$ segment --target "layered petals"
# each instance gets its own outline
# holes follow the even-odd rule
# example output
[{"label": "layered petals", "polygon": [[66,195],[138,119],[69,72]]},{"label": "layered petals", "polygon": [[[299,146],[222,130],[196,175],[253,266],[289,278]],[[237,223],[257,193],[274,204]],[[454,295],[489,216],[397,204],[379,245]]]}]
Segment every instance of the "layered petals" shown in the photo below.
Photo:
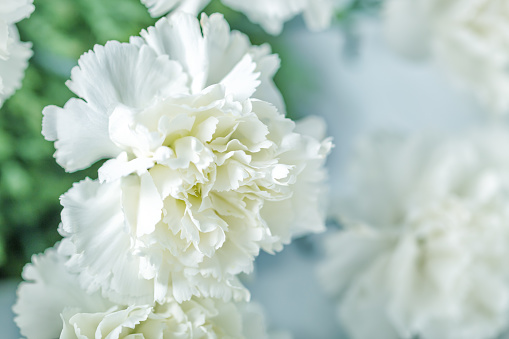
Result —
[{"label": "layered petals", "polygon": [[[247,299],[249,294],[236,278],[237,274],[251,271],[254,259],[261,249],[271,252],[279,250],[294,236],[324,230],[324,163],[331,146],[330,140],[321,141],[313,136],[296,133],[308,124],[314,130],[316,120],[303,121],[296,130],[294,123],[277,112],[272,105],[259,101],[247,101],[243,104],[224,99],[224,86],[217,85],[196,96],[165,101],[137,119],[158,126],[155,133],[147,129],[148,123],[138,126],[128,123],[135,131],[118,135],[117,144],[123,139],[125,149],[132,145],[131,151],[104,164],[99,171],[99,181],[84,180],[62,197],[62,235],[73,244],[75,251],[67,264],[80,272],[83,284],[91,291],[98,289],[117,302],[165,302],[170,298],[180,301],[188,300],[194,295],[230,299]],[[146,143],[146,138],[140,139],[136,131],[144,131],[144,136],[156,134],[163,145]]]},{"label": "layered petals", "polygon": [[313,130],[316,123],[304,122],[298,127],[273,105],[261,100],[265,96],[274,99],[280,97],[271,79],[280,63],[267,46],[253,47],[244,35],[231,31],[221,15],[202,16],[201,24],[192,16],[178,12],[169,19],[162,19],[128,43],[111,42],[82,56],[67,85],[81,98],[70,99],[64,108],[49,106],[44,110],[43,133],[47,139],[55,141],[57,161],[68,171],[82,169],[103,158],[107,159],[100,168],[98,181],[84,180],[62,197],[62,233],[70,257],[67,266],[79,275],[81,283],[88,292],[100,290],[109,298],[120,304],[185,301],[197,296],[246,300],[250,295],[236,277],[239,273],[252,271],[254,259],[261,249],[271,252],[281,249],[293,236],[324,230],[324,161],[331,148],[330,140],[323,140],[324,132],[312,137],[301,126],[311,125]]},{"label": "layered petals", "polygon": [[97,293],[90,294],[79,287],[78,276],[65,268],[66,257],[60,249],[48,249],[44,254],[33,257],[33,262],[24,268],[24,277],[27,281],[21,283],[18,292],[18,300],[14,308],[16,315],[16,321],[26,339],[47,339],[51,338],[70,339],[152,339],[175,338],[195,339],[226,338],[263,339],[275,338],[267,330],[263,313],[258,304],[228,303],[215,299],[196,298],[179,304],[172,300],[164,304],[127,306],[113,303]]},{"label": "layered petals", "polygon": [[[73,69],[68,87],[82,99],[70,99],[64,107],[49,106],[44,109],[43,134],[47,140],[55,141],[57,162],[69,172],[86,168],[103,158],[115,158],[137,146],[144,153],[155,151],[152,146],[163,143],[154,132],[155,126],[140,127],[130,132],[128,124],[140,124],[134,120],[147,115],[150,110],[166,101],[200,93],[210,86],[221,84],[226,92],[222,95],[230,96],[237,101],[243,101],[251,97],[270,100],[282,111],[284,106],[279,92],[271,80],[279,65],[279,60],[266,45],[255,47],[251,46],[246,36],[236,32],[230,32],[229,26],[221,15],[202,16],[202,29],[196,18],[179,12],[170,19],[160,19],[154,27],[142,32],[142,38],[132,38],[130,43],[109,42],[104,46],[98,46],[81,57],[77,67]],[[134,145],[125,138],[144,138],[144,145]]]},{"label": "layered petals", "polygon": [[24,337],[32,339],[39,339],[58,338],[62,330],[62,324],[61,313],[66,309],[76,312],[90,312],[105,311],[114,305],[113,303],[101,297],[99,293],[87,294],[82,290],[78,281],[75,276],[67,272],[65,266],[66,258],[57,252],[59,245],[54,248],[47,249],[44,254],[32,256],[32,263],[25,266],[22,276],[25,281],[18,288],[17,294],[18,298],[12,310],[16,315],[15,321]]}]

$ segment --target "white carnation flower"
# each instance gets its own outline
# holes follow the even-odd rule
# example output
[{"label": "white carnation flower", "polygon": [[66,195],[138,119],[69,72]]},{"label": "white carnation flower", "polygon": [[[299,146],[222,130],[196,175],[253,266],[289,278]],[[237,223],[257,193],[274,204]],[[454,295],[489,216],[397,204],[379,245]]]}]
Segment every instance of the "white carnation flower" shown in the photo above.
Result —
[{"label": "white carnation flower", "polygon": [[15,25],[16,23],[30,15],[35,8],[32,4],[33,0],[4,0],[0,2],[0,105],[18,89],[21,87],[21,82],[24,76],[24,72],[28,65],[28,59],[32,56],[31,43],[25,43],[20,41],[19,34]]},{"label": "white carnation flower", "polygon": [[[281,33],[284,23],[298,15],[302,14],[308,27],[312,30],[316,31],[323,30],[329,27],[334,16],[350,0],[259,0],[255,1],[237,0],[221,0],[225,5],[243,13],[253,22],[261,25],[264,30],[270,34],[277,35]],[[161,16],[169,12],[175,12],[182,11],[196,16],[211,0],[141,0],[149,9],[150,14],[154,17]]]},{"label": "white carnation flower", "polygon": [[388,0],[385,6],[385,23],[388,41],[398,52],[415,57],[429,57],[449,72],[459,85],[476,94],[480,101],[495,113],[509,113],[509,34],[509,2],[502,0],[455,0],[451,1],[431,0]]},{"label": "white carnation flower", "polygon": [[97,294],[88,294],[79,287],[77,276],[67,271],[65,267],[66,258],[53,248],[40,255],[34,256],[32,262],[25,267],[23,276],[26,281],[20,284],[18,291],[18,299],[14,307],[15,320],[26,339],[103,339],[137,338],[141,339],[174,338],[196,339],[201,338],[233,338],[258,339],[271,338],[266,329],[264,316],[260,307],[255,304],[242,304],[226,303],[219,300],[194,298],[181,304],[174,301],[165,304],[124,306],[115,304]]},{"label": "white carnation flower", "polygon": [[[143,173],[103,183],[87,180],[75,185],[62,199],[62,235],[75,246],[68,266],[80,273],[84,288],[93,291],[99,288],[116,302],[150,303],[154,300],[162,303],[172,297],[180,302],[194,295],[230,299],[248,299],[248,293],[235,276],[240,273],[252,271],[254,259],[261,249],[270,252],[277,251],[295,235],[324,230],[324,159],[330,148],[330,141],[320,142],[315,138],[294,132],[294,124],[268,104],[260,101],[227,102],[220,87],[213,87],[217,92],[182,98],[159,111],[159,126],[168,121],[168,132],[159,139],[165,143],[155,147],[165,158],[135,158],[129,162],[122,157],[103,164],[103,177],[119,176],[130,172],[132,162],[148,163],[150,168],[143,167]],[[298,130],[304,130],[299,123]]]},{"label": "white carnation flower", "polygon": [[270,78],[279,64],[266,47],[250,48],[245,36],[230,32],[226,23],[220,15],[202,18],[203,38],[197,20],[180,12],[169,19],[163,19],[130,44],[110,43],[83,56],[73,73],[69,88],[86,100],[72,99],[62,108],[51,106],[45,109],[43,132],[48,140],[56,140],[56,160],[69,171],[84,168],[102,158],[111,158],[99,168],[99,182],[83,181],[61,199],[64,206],[62,234],[76,247],[68,266],[80,271],[83,286],[92,291],[100,288],[118,303],[130,302],[147,303],[175,298],[179,302],[190,299],[192,295],[223,298],[248,299],[248,293],[235,277],[238,273],[251,271],[254,258],[261,248],[270,252],[278,250],[295,235],[323,229],[324,163],[331,141],[311,136],[319,126],[310,119],[297,126],[269,103],[251,98],[280,98]]},{"label": "white carnation flower", "polygon": [[326,243],[329,255],[320,272],[325,287],[332,293],[341,295],[340,318],[352,339],[375,338],[472,339],[493,338],[507,326],[509,310],[509,268],[507,264],[509,253],[509,161],[505,153],[509,143],[508,131],[488,129],[454,139],[420,138],[402,144],[376,138],[364,145],[363,151],[355,164],[356,192],[349,207],[350,213],[345,219],[346,229],[330,237]]}]

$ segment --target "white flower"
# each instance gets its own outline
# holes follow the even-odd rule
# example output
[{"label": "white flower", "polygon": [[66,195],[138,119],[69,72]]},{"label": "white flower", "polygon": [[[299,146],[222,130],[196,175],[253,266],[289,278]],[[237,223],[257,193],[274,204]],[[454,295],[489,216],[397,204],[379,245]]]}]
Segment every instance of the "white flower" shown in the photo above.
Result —
[{"label": "white flower", "polygon": [[453,139],[430,137],[418,138],[403,144],[375,138],[366,144],[354,166],[356,194],[348,207],[350,214],[345,219],[346,229],[327,239],[328,259],[321,267],[320,274],[327,290],[341,296],[340,318],[352,339],[373,338],[391,339],[419,337],[425,339],[486,339],[495,337],[508,325],[509,299],[509,269],[506,259],[509,255],[509,161],[504,151],[509,145],[509,133],[504,130],[487,129]]},{"label": "white flower", "polygon": [[80,272],[83,286],[92,291],[100,288],[118,303],[148,303],[175,298],[178,302],[189,299],[193,295],[223,298],[248,299],[248,293],[235,277],[238,273],[251,271],[254,258],[261,248],[270,252],[278,250],[295,235],[323,230],[324,163],[331,141],[309,135],[323,128],[309,120],[297,126],[269,103],[250,98],[280,98],[270,79],[278,63],[266,48],[250,48],[242,34],[230,34],[226,23],[220,15],[202,18],[203,38],[196,18],[180,13],[162,20],[129,44],[110,43],[85,55],[73,73],[69,88],[86,100],[72,99],[62,108],[52,106],[45,109],[43,132],[48,139],[56,141],[56,160],[68,170],[82,169],[103,158],[111,158],[99,168],[99,182],[83,181],[61,199],[64,206],[62,233],[76,248],[68,265]]},{"label": "white flower", "polygon": [[32,4],[33,0],[4,0],[0,2],[0,105],[18,89],[21,87],[21,82],[24,76],[24,72],[28,64],[28,60],[32,55],[31,44],[20,42],[19,35],[15,24],[21,20],[28,17],[35,8]]},{"label": "white flower", "polygon": [[[261,25],[264,30],[270,34],[277,35],[281,33],[284,23],[298,15],[302,14],[309,29],[316,31],[323,30],[329,27],[334,16],[340,9],[345,7],[350,0],[259,0],[255,1],[237,0],[221,0],[225,5],[243,13],[253,22]],[[173,12],[182,11],[195,15],[208,4],[211,0],[141,0],[149,9],[150,13],[154,18],[165,14],[171,11]]]},{"label": "white flower", "polygon": [[180,11],[191,14],[195,17],[211,0],[140,0],[146,6],[147,6],[152,17],[159,17],[171,11],[176,12]]},{"label": "white flower", "polygon": [[259,0],[254,2],[250,2],[242,0],[222,0],[224,4],[234,9],[244,13],[253,22],[260,24],[264,30],[271,34],[276,35],[281,33],[284,23],[298,15],[302,14],[309,29],[316,31],[323,30],[329,27],[334,16],[340,8],[344,6],[346,0]]},{"label": "white flower", "polygon": [[[282,97],[271,79],[279,66],[278,56],[271,54],[269,45],[251,46],[247,37],[239,32],[230,32],[228,24],[221,15],[215,14],[210,17],[203,15],[201,21],[203,36],[197,19],[182,13],[177,13],[169,19],[160,19],[155,26],[141,33],[143,38],[132,37],[130,45],[111,41],[104,46],[98,46],[81,57],[78,66],[74,68],[68,85],[70,89],[83,99],[70,99],[63,109],[53,106],[44,109],[43,133],[48,140],[56,141],[56,161],[68,171],[74,171],[88,167],[99,159],[115,157],[124,151],[136,148],[126,140],[120,140],[122,129],[130,126],[119,126],[115,119],[137,114],[170,104],[169,100],[178,100],[181,96],[191,100],[191,95],[197,95],[211,85],[221,84],[225,94],[237,101],[242,101],[251,97],[267,101],[275,105],[280,111],[284,112]],[[153,135],[142,136],[144,130],[132,131],[147,139],[145,143],[156,142]]]},{"label": "white flower", "polygon": [[[277,251],[295,235],[324,230],[324,159],[330,148],[330,141],[320,142],[314,138],[293,132],[294,124],[265,102],[247,101],[243,104],[225,101],[221,88],[214,87],[217,92],[183,99],[163,107],[159,121],[171,120],[174,131],[163,136],[166,158],[136,158],[128,162],[121,158],[103,164],[108,177],[129,172],[132,162],[146,162],[151,166],[142,173],[103,183],[87,180],[76,185],[62,197],[62,235],[75,246],[68,266],[80,273],[82,285],[91,292],[99,288],[116,302],[150,303],[155,300],[162,303],[172,297],[180,302],[194,295],[230,299],[246,299],[250,296],[235,276],[240,273],[252,271],[253,261],[261,248],[269,252]],[[193,107],[197,102],[204,106]],[[303,125],[313,125],[309,120]]]},{"label": "white flower", "polygon": [[414,57],[429,57],[449,72],[459,85],[474,93],[490,110],[496,113],[509,113],[509,107],[509,19],[509,2],[502,0],[454,0],[450,1],[432,0],[389,0],[385,6],[385,22],[388,41],[396,50]]},{"label": "white flower", "polygon": [[137,338],[141,339],[184,338],[189,339],[208,338],[238,338],[253,339],[274,338],[267,333],[264,317],[261,308],[255,304],[242,304],[226,303],[219,300],[194,298],[181,304],[172,301],[166,304],[125,306],[113,304],[96,293],[91,295],[80,289],[77,276],[65,270],[66,258],[54,248],[47,250],[44,254],[33,257],[32,263],[25,267],[23,276],[26,281],[20,284],[18,291],[18,299],[14,307],[16,315],[15,321],[20,328],[22,335],[29,339],[102,339]]}]

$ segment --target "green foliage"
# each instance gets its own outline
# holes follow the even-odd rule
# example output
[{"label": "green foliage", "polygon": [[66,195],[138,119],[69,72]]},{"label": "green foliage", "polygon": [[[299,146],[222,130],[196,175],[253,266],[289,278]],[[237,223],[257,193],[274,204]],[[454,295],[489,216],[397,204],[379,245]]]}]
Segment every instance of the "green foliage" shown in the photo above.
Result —
[{"label": "green foliage", "polygon": [[22,21],[19,25],[23,39],[34,43],[36,50],[43,50],[59,56],[70,58],[75,60],[84,52],[90,49],[96,44],[103,44],[109,40],[127,41],[129,36],[136,35],[144,28],[153,24],[156,20],[150,17],[145,7],[137,0],[35,0],[36,9],[29,19]]}]

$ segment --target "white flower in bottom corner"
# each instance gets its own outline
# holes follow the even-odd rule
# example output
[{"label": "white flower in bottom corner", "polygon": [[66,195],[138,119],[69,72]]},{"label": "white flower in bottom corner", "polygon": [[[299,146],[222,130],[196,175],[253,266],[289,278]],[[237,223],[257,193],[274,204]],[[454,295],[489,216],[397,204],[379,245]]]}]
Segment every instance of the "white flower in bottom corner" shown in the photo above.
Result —
[{"label": "white flower in bottom corner", "polygon": [[509,3],[504,0],[454,0],[450,1],[432,0],[388,0],[384,6],[385,29],[389,43],[398,51],[409,56],[430,58],[447,71],[458,85],[475,94],[482,103],[494,113],[505,114],[509,113],[509,36],[507,32],[509,28]]},{"label": "white flower in bottom corner", "polygon": [[504,154],[509,144],[508,130],[485,129],[456,138],[441,138],[427,137],[410,140],[389,141],[383,138],[374,138],[365,144],[354,164],[355,189],[343,218],[346,228],[327,239],[328,258],[319,271],[326,290],[341,297],[339,315],[344,326],[352,339],[390,339],[418,337],[424,339],[493,339],[506,328],[509,320],[509,267],[506,262],[509,255],[509,158]]},{"label": "white flower in bottom corner", "polygon": [[19,34],[15,24],[21,20],[30,16],[35,7],[32,4],[33,0],[3,0],[0,4],[0,105],[18,89],[21,87],[21,82],[24,76],[24,72],[28,65],[28,59],[32,56],[31,43],[20,42]]},{"label": "white flower in bottom corner", "polygon": [[200,339],[253,339],[276,338],[267,332],[263,313],[258,305],[250,303],[226,303],[220,300],[195,298],[180,304],[173,301],[166,304],[146,305],[117,305],[102,297],[98,293],[88,294],[80,288],[76,275],[67,271],[65,267],[66,258],[52,247],[44,253],[33,257],[32,262],[24,268],[23,277],[26,281],[21,283],[18,290],[18,299],[13,309],[16,315],[15,321],[20,328],[22,335],[29,339],[129,339],[161,339],[165,338]]}]

